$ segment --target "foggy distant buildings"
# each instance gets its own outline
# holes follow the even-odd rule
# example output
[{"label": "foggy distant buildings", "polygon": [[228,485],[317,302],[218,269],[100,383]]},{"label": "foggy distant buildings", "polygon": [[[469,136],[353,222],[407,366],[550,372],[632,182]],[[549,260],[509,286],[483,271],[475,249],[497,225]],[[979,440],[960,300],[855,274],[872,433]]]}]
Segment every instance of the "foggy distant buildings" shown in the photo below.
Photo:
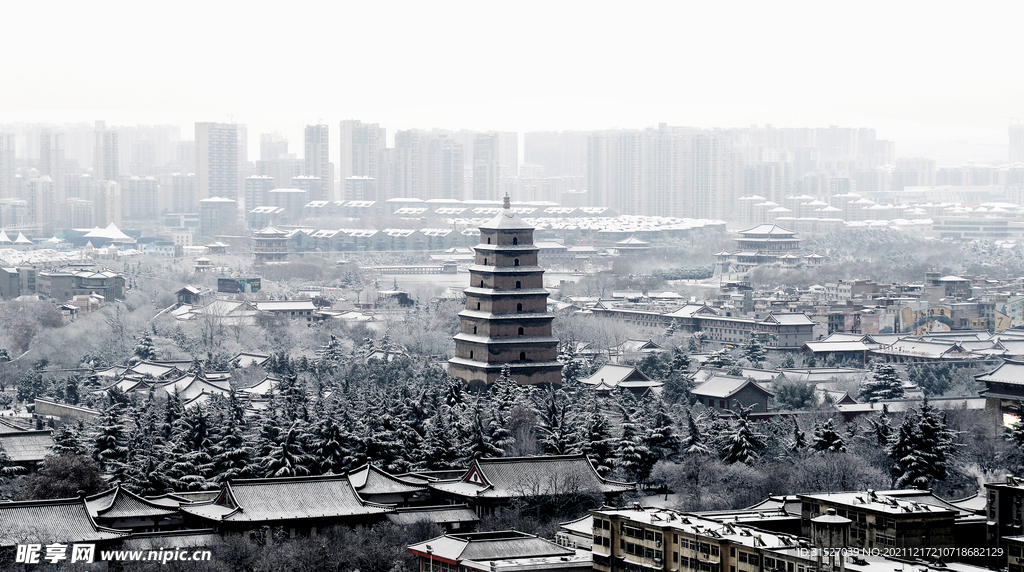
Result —
[{"label": "foggy distant buildings", "polygon": [[386,132],[376,124],[365,124],[358,120],[345,120],[340,123],[340,160],[338,169],[341,181],[353,176],[370,177],[376,181],[380,181],[379,165],[380,153],[386,146]]},{"label": "foggy distant buildings", "polygon": [[240,141],[244,133],[237,124],[214,123],[196,123],[195,128],[196,154],[196,176],[198,183],[198,197],[200,201],[212,197],[220,197],[234,200],[238,198],[240,181],[239,164],[241,154]]},{"label": "foggy distant buildings", "polygon": [[[307,125],[305,129],[305,176],[320,178],[320,185],[319,196],[326,200],[334,200],[334,172],[330,161],[329,148],[329,130],[327,125]],[[321,200],[314,199],[311,193],[311,200]]]},{"label": "foggy distant buildings", "polygon": [[1024,163],[1024,125],[1017,124],[1009,126],[1009,163]]}]

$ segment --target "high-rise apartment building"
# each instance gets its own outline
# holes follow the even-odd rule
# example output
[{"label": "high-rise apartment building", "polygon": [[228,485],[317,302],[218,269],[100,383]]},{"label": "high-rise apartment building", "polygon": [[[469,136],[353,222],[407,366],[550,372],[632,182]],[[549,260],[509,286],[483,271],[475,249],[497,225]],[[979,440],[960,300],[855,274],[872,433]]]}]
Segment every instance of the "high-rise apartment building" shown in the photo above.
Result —
[{"label": "high-rise apartment building", "polygon": [[255,175],[245,178],[244,197],[244,208],[247,213],[258,207],[269,205],[268,193],[273,189],[280,186],[273,177],[264,175]]},{"label": "high-rise apartment building", "polygon": [[93,179],[101,182],[119,179],[120,171],[120,137],[118,131],[107,129],[104,121],[96,121],[94,131],[93,174]]},{"label": "high-rise apartment building", "polygon": [[1010,163],[1020,163],[1024,162],[1024,125],[1009,125],[1009,159]]},{"label": "high-rise apartment building", "polygon": [[260,134],[260,161],[273,161],[288,156],[288,141],[284,136],[278,133]]},{"label": "high-rise apartment building", "polygon": [[310,200],[334,200],[334,177],[329,155],[329,129],[327,125],[319,125],[307,125],[305,129],[305,175],[320,178],[321,182],[321,193],[322,199],[314,199],[311,194]]},{"label": "high-rise apartment building", "polygon": [[160,185],[156,178],[152,177],[133,176],[122,177],[121,191],[122,197],[122,218],[135,221],[150,220],[157,220],[159,213],[158,201],[160,190]]},{"label": "high-rise apartment building", "polygon": [[380,174],[378,162],[379,155],[386,145],[386,131],[377,124],[365,124],[358,120],[345,120],[340,123],[340,161],[338,167],[340,178],[343,180],[353,176],[371,177],[380,182]]},{"label": "high-rise apartment building", "polygon": [[43,130],[40,134],[39,172],[41,176],[48,176],[52,181],[52,200],[58,204],[62,203],[66,195],[65,166],[65,155],[62,142],[63,134],[59,132],[50,130]]},{"label": "high-rise apartment building", "polygon": [[239,198],[239,188],[241,181],[239,177],[239,168],[241,152],[240,142],[244,137],[244,130],[241,125],[220,123],[205,122],[195,124],[195,140],[197,195],[199,201],[213,197],[219,197],[235,200]]},{"label": "high-rise apartment building", "polygon": [[500,151],[500,138],[498,134],[477,134],[473,141],[473,185],[472,200],[499,200],[501,188]]},{"label": "high-rise apartment building", "polygon": [[900,191],[907,187],[918,186],[934,186],[936,181],[936,164],[934,159],[916,157],[918,158],[900,158],[896,159],[891,181],[891,190]]},{"label": "high-rise apartment building", "polygon": [[169,176],[169,181],[168,181],[170,192],[164,192],[164,196],[169,195],[169,200],[167,210],[172,213],[193,213],[197,212],[198,206],[198,201],[196,195],[196,182],[194,173],[175,173]]},{"label": "high-rise apartment building", "polygon": [[524,139],[524,163],[544,166],[544,176],[586,176],[588,132],[568,132],[534,132],[526,133]]},{"label": "high-rise apartment building", "polygon": [[291,178],[290,187],[306,191],[307,201],[311,201],[332,200],[332,196],[326,194],[324,190],[324,182],[319,177],[304,175]]},{"label": "high-rise apartment building", "polygon": [[16,196],[15,181],[16,168],[15,155],[15,137],[13,133],[0,133],[0,199],[14,198]]}]

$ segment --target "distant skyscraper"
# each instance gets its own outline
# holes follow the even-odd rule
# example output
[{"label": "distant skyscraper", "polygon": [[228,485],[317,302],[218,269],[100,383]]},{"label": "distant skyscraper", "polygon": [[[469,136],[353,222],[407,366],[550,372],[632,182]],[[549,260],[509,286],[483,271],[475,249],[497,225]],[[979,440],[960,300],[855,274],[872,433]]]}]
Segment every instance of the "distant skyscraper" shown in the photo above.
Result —
[{"label": "distant skyscraper", "polygon": [[378,163],[379,155],[386,145],[386,131],[377,124],[365,124],[358,120],[345,120],[340,123],[340,161],[338,167],[341,180],[354,176],[372,177],[380,183],[380,175]]},{"label": "distant skyscraper", "polygon": [[133,176],[122,177],[121,193],[122,197],[122,218],[135,221],[154,220],[158,219],[159,209],[158,200],[160,188],[158,181],[153,177]]},{"label": "distant skyscraper", "polygon": [[333,176],[329,154],[329,129],[327,125],[307,125],[305,129],[305,175],[321,178],[321,199],[313,199],[310,194],[310,200],[334,200]]},{"label": "distant skyscraper", "polygon": [[93,175],[93,179],[100,182],[118,179],[120,173],[119,168],[120,155],[119,146],[119,135],[118,131],[107,130],[104,121],[96,121],[94,132]]},{"label": "distant skyscraper", "polygon": [[[40,175],[49,177],[52,181],[52,187],[48,195],[55,204],[63,204],[67,192],[65,176],[65,156],[62,142],[63,134],[55,131],[44,130],[40,135],[40,154],[39,167]],[[51,209],[52,205],[45,208]]]},{"label": "distant skyscraper", "polygon": [[244,130],[241,125],[218,123],[196,123],[195,149],[196,159],[197,197],[199,201],[213,197],[220,197],[234,200],[239,198],[239,189],[240,183],[239,172],[241,135]]},{"label": "distant skyscraper", "polygon": [[288,154],[288,144],[287,140],[283,135],[276,133],[260,134],[260,161],[271,161],[286,157]]},{"label": "distant skyscraper", "polygon": [[473,187],[472,200],[499,200],[501,175],[500,168],[500,139],[498,134],[477,134],[473,142]]},{"label": "distant skyscraper", "polygon": [[15,183],[16,166],[15,159],[15,137],[13,133],[0,133],[0,199],[14,198],[16,196]]},{"label": "distant skyscraper", "polygon": [[193,213],[197,211],[198,205],[198,201],[196,197],[196,186],[195,175],[191,173],[184,174],[180,173],[174,173],[170,178],[170,195],[169,212],[176,213]]},{"label": "distant skyscraper", "polygon": [[1024,162],[1024,125],[1011,125],[1009,128],[1009,161],[1012,163],[1019,163]]},{"label": "distant skyscraper", "polygon": [[323,187],[324,183],[320,178],[306,175],[302,176],[293,177],[290,182],[290,187],[306,191],[306,195],[307,201],[311,201],[332,200],[333,197],[325,193]]},{"label": "distant skyscraper", "polygon": [[245,178],[245,201],[244,208],[247,213],[258,207],[267,206],[269,200],[268,195],[269,191],[280,186],[272,176],[256,175]]},{"label": "distant skyscraper", "polygon": [[525,134],[524,143],[524,163],[544,166],[544,176],[585,176],[587,160],[587,141],[590,133],[584,132],[533,132]]}]

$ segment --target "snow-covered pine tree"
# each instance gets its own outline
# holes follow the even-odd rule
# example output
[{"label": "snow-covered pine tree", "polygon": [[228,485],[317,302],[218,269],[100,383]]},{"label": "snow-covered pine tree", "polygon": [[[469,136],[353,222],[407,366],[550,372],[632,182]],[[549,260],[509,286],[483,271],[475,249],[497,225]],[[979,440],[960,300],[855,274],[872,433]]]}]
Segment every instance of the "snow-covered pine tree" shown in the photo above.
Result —
[{"label": "snow-covered pine tree", "polygon": [[888,400],[901,398],[904,394],[903,386],[895,367],[891,364],[879,362],[873,366],[871,377],[861,385],[861,398],[870,401]]},{"label": "snow-covered pine tree", "polygon": [[632,481],[644,481],[650,474],[643,471],[650,465],[648,460],[650,453],[645,444],[645,429],[642,424],[637,422],[636,415],[625,408],[621,408],[622,420],[621,426],[622,430],[622,435],[616,446],[615,463],[616,469],[621,473],[623,477]]},{"label": "snow-covered pine tree", "polygon": [[580,440],[582,453],[586,454],[597,471],[602,476],[606,476],[612,471],[615,460],[617,442],[612,433],[611,425],[608,419],[595,404],[583,428],[584,433]]},{"label": "snow-covered pine tree", "polygon": [[752,331],[743,347],[743,356],[749,361],[753,367],[759,367],[766,360],[766,352],[760,341]]},{"label": "snow-covered pine tree", "polygon": [[797,416],[791,416],[793,434],[793,438],[790,444],[790,451],[797,453],[801,452],[807,447],[807,443],[804,431],[801,430],[799,424]]},{"label": "snow-covered pine tree", "polygon": [[687,410],[686,416],[687,422],[687,435],[684,439],[681,447],[683,452],[688,455],[711,455],[712,449],[706,441],[702,430],[694,418],[691,411]]},{"label": "snow-covered pine tree", "polygon": [[755,406],[745,407],[736,402],[736,410],[729,410],[736,418],[728,432],[723,436],[724,446],[722,453],[722,459],[729,463],[743,463],[750,464],[760,457],[766,445],[764,436],[756,431],[750,416]]},{"label": "snow-covered pine tree", "polygon": [[301,426],[301,421],[294,421],[278,442],[274,444],[260,467],[265,478],[304,476],[312,473],[311,467],[315,464],[313,457],[305,452],[301,440],[302,433]]},{"label": "snow-covered pine tree", "polygon": [[846,450],[846,446],[845,441],[836,428],[834,420],[830,418],[821,424],[815,424],[813,440],[811,446],[815,451],[822,452],[842,452]]}]

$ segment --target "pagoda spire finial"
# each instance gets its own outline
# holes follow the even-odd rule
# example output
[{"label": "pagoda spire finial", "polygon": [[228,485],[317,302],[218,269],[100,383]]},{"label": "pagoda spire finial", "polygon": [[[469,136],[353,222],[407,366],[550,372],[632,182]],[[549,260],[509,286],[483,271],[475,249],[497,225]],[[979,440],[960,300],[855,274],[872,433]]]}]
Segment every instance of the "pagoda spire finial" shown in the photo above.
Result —
[{"label": "pagoda spire finial", "polygon": [[511,207],[510,202],[510,198],[507,192],[506,192],[504,197],[503,206],[504,209],[510,209]]}]

